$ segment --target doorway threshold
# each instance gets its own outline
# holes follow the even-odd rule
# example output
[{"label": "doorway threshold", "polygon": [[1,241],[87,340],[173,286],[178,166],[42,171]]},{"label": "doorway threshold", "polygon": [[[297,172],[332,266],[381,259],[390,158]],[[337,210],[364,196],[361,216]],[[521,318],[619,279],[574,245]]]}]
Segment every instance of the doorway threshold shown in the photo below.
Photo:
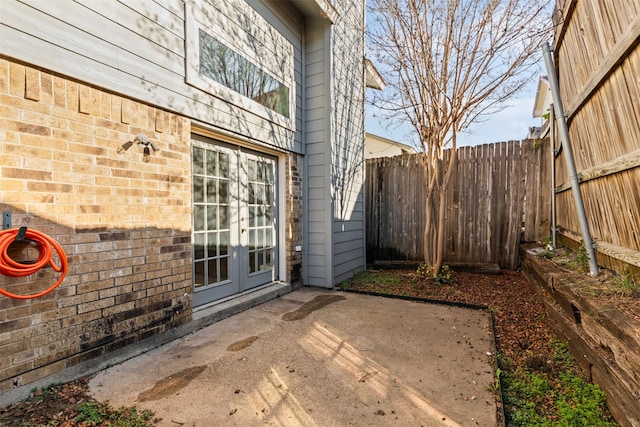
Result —
[{"label": "doorway threshold", "polygon": [[198,328],[205,327],[224,319],[286,294],[302,287],[300,283],[289,284],[284,282],[276,281],[252,289],[223,299],[194,308],[192,316],[192,324]]}]

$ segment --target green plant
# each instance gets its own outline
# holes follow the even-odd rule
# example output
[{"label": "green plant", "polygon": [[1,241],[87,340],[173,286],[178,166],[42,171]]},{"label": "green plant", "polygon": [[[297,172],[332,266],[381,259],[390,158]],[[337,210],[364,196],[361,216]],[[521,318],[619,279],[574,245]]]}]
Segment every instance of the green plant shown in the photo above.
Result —
[{"label": "green plant", "polygon": [[54,398],[57,396],[60,389],[60,384],[53,384],[45,388],[39,390],[36,388],[32,389],[31,392],[34,402],[40,402],[49,400]]},{"label": "green plant", "polygon": [[602,414],[604,413],[606,405],[606,394],[596,385],[589,383],[582,378],[569,372],[564,372],[560,374],[557,387],[563,391],[558,396],[556,404],[560,422],[556,425],[563,427],[589,426],[612,427],[617,425],[610,420],[602,418]]},{"label": "green plant", "polygon": [[452,272],[448,265],[444,264],[441,268],[439,272],[433,277],[435,283],[440,285],[447,284],[451,284],[452,282]]},{"label": "green plant", "polygon": [[431,267],[427,266],[426,264],[422,263],[417,267],[416,274],[421,277],[430,277],[434,282],[434,283],[439,285],[452,283],[452,272],[449,266],[445,264],[441,267],[439,273],[434,273]]},{"label": "green plant", "polygon": [[416,271],[416,274],[422,277],[426,277],[429,271],[429,270],[428,266],[424,263],[421,263],[418,267]]},{"label": "green plant", "polygon": [[152,420],[154,413],[149,410],[143,410],[139,411],[136,407],[122,407],[115,411],[110,415],[109,419],[112,423],[112,427],[149,427],[153,426]]},{"label": "green plant", "polygon": [[[548,250],[552,250],[554,249],[552,243],[553,243],[552,236],[550,235],[546,235],[541,238],[541,243],[544,249]],[[543,225],[542,222],[541,225]]]},{"label": "green plant", "polygon": [[623,276],[619,275],[614,275],[612,279],[612,283],[611,287],[614,292],[622,296],[633,297],[640,296],[640,284],[636,283],[632,277],[628,275]]},{"label": "green plant", "polygon": [[513,373],[503,373],[503,379],[505,404],[509,410],[507,414],[508,425],[527,426],[552,426],[551,421],[547,418],[547,414],[543,405],[546,397],[552,393],[552,389],[547,375],[543,373],[532,373],[522,370],[517,370]]},{"label": "green plant", "polygon": [[496,368],[494,382],[489,385],[489,391],[490,391],[497,394],[499,392],[500,388],[502,371],[500,368]]},{"label": "green plant", "polygon": [[581,243],[580,247],[579,247],[575,257],[574,264],[583,272],[589,272],[589,260],[590,260],[585,247],[583,243]]},{"label": "green plant", "polygon": [[556,365],[562,369],[566,370],[570,369],[574,366],[574,359],[567,346],[561,341],[557,339],[551,339],[550,346],[553,350],[553,361]]},{"label": "green plant", "polygon": [[605,417],[606,397],[603,391],[596,385],[590,383],[582,377],[581,373],[576,367],[573,357],[564,343],[554,338],[549,344],[556,369],[549,372],[531,372],[525,369],[516,369],[515,371],[502,373],[504,398],[507,411],[508,425],[521,426],[551,426],[572,427],[577,426],[612,427],[617,426],[613,421]]},{"label": "green plant", "polygon": [[139,410],[135,407],[122,407],[116,410],[112,410],[107,404],[102,403],[86,402],[78,407],[79,414],[74,420],[79,423],[82,422],[88,425],[95,425],[107,421],[109,426],[116,427],[149,427],[153,426],[152,420],[154,413],[148,410]]},{"label": "green plant", "polygon": [[75,419],[76,422],[84,422],[90,425],[94,424],[103,423],[103,417],[108,413],[108,409],[107,405],[90,402],[86,402],[78,407],[78,415]]}]

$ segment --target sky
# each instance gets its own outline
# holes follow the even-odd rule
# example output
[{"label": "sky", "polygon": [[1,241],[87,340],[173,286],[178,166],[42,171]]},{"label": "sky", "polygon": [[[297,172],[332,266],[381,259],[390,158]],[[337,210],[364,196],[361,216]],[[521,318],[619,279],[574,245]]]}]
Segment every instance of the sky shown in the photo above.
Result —
[{"label": "sky", "polygon": [[[540,118],[533,118],[532,116],[538,80],[536,77],[520,94],[507,102],[508,107],[503,110],[488,117],[482,122],[474,125],[466,132],[458,135],[458,146],[471,146],[480,144],[524,139],[527,135],[529,127],[541,125]],[[388,123],[382,122],[375,116],[375,108],[367,103],[365,128],[366,132],[410,145],[412,130],[411,126],[387,129]]]}]

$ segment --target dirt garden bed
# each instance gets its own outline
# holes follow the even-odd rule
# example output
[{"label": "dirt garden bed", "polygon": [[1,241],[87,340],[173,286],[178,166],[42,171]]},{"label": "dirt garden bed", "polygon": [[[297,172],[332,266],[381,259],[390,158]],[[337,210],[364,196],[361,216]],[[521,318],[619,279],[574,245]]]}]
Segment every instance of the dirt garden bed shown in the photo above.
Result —
[{"label": "dirt garden bed", "polygon": [[534,244],[521,247],[524,272],[534,286],[549,316],[555,332],[566,342],[576,359],[594,382],[606,392],[608,407],[622,426],[640,426],[640,286],[626,277],[616,276],[605,269],[594,279],[585,274],[587,255],[563,250],[550,251]]}]

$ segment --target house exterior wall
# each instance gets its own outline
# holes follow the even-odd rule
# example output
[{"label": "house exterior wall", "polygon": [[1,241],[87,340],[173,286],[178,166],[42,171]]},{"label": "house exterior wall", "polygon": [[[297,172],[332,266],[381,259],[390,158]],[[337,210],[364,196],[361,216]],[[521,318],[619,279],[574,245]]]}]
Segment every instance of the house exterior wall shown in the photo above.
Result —
[{"label": "house exterior wall", "polygon": [[331,287],[365,268],[364,235],[364,202],[363,198],[364,170],[364,42],[363,38],[364,4],[362,0],[333,2],[335,20],[329,24],[325,21],[307,21],[305,37],[305,76],[307,85],[306,98],[305,144],[308,179],[306,183],[305,276],[305,283],[316,286]]},{"label": "house exterior wall", "polygon": [[365,171],[364,154],[364,105],[365,83],[364,60],[364,37],[363,32],[365,5],[364,0],[349,0],[334,3],[341,20],[334,25],[332,49],[333,66],[332,109],[331,117],[332,141],[332,167],[331,194],[333,203],[332,246],[332,287],[355,273],[365,269],[364,182]]},{"label": "house exterior wall", "polygon": [[[209,15],[227,23],[229,32],[245,24],[238,21],[248,14],[253,13],[248,22],[255,22],[257,13],[244,1],[172,0],[157,2],[111,2],[95,1],[87,2],[27,0],[23,2],[0,2],[0,51],[4,55],[57,72],[69,77],[107,90],[125,94],[129,97],[205,123],[214,123],[219,129],[248,138],[253,141],[301,153],[303,149],[300,131],[289,129],[227,102],[187,83],[185,64],[189,42],[185,29],[188,25],[186,13],[187,7],[205,10]],[[296,82],[295,118],[301,123],[301,74],[300,29],[292,28],[291,19],[276,19],[270,12],[269,23],[293,45]],[[259,0],[250,1],[268,11]],[[269,34],[255,34],[256,37],[268,38]],[[261,32],[257,24],[254,31]]]},{"label": "house exterior wall", "polygon": [[[37,299],[23,300],[0,297],[0,392],[23,385],[143,338],[183,324],[191,319],[190,298],[191,289],[190,206],[191,195],[188,171],[190,167],[190,122],[183,117],[34,68],[0,58],[1,209],[12,213],[12,227],[26,226],[48,234],[61,244],[69,259],[69,271],[63,283],[53,292]],[[44,290],[57,280],[58,274],[44,268],[40,273],[24,278],[11,278],[0,275],[0,286],[9,292],[25,295]],[[142,150],[135,146],[120,156],[115,149],[137,133],[146,133],[162,151],[145,164],[142,159]],[[11,249],[15,259],[36,258],[26,244]]]},{"label": "house exterior wall", "polygon": [[331,255],[330,251],[331,233],[331,208],[332,204],[329,191],[330,183],[327,178],[331,176],[331,159],[330,155],[331,145],[330,120],[331,103],[330,86],[330,69],[331,53],[330,49],[332,29],[326,22],[317,20],[307,26],[305,37],[305,73],[307,88],[305,101],[307,108],[305,119],[305,167],[308,177],[305,186],[306,223],[304,253],[305,260],[304,283],[310,285],[331,287]]},{"label": "house exterior wall", "polygon": [[[48,234],[61,244],[69,259],[69,272],[61,285],[53,292],[37,299],[17,300],[0,296],[0,392],[21,386],[188,322],[192,314],[191,201],[190,156],[191,123],[189,119],[56,75],[0,58],[1,197],[1,212],[12,212],[12,227],[25,226]],[[301,280],[301,251],[295,249],[302,244],[302,156],[290,152],[285,159],[285,184],[286,236],[286,280],[290,283]],[[21,279],[0,276],[0,287],[15,294],[26,295],[44,290],[57,280],[58,275],[47,268],[36,275]],[[116,148],[139,133],[145,133],[159,148],[148,163],[143,162],[142,150],[135,145],[123,154],[117,154]],[[36,257],[26,245],[12,248],[11,255],[16,259]]]},{"label": "house exterior wall", "polygon": [[[146,338],[188,323],[192,318],[192,220],[191,143],[193,134],[206,135],[278,157],[280,213],[281,280],[330,287],[364,267],[363,178],[364,77],[363,52],[362,28],[364,1],[334,2],[314,0],[288,3],[266,0],[127,2],[44,2],[27,0],[20,2],[0,2],[0,208],[12,214],[12,227],[26,226],[47,233],[62,245],[69,257],[69,274],[55,291],[38,299],[18,300],[0,296],[0,392],[25,385]],[[293,89],[291,121],[283,122],[211,94],[188,82],[190,7],[209,11],[231,27],[240,28],[243,17],[254,23],[263,19],[278,32],[272,36],[291,49]],[[58,275],[46,268],[35,275],[19,279],[0,276],[0,287],[18,294],[30,294],[48,287]],[[142,147],[135,144],[122,154],[116,149],[142,132],[160,149],[143,162]],[[16,260],[38,255],[26,244],[11,248]],[[271,39],[258,24],[255,40]]]},{"label": "house exterior wall", "polygon": [[365,159],[379,158],[384,157],[392,157],[405,154],[409,154],[417,152],[412,147],[386,138],[371,134],[366,134],[365,141]]}]

